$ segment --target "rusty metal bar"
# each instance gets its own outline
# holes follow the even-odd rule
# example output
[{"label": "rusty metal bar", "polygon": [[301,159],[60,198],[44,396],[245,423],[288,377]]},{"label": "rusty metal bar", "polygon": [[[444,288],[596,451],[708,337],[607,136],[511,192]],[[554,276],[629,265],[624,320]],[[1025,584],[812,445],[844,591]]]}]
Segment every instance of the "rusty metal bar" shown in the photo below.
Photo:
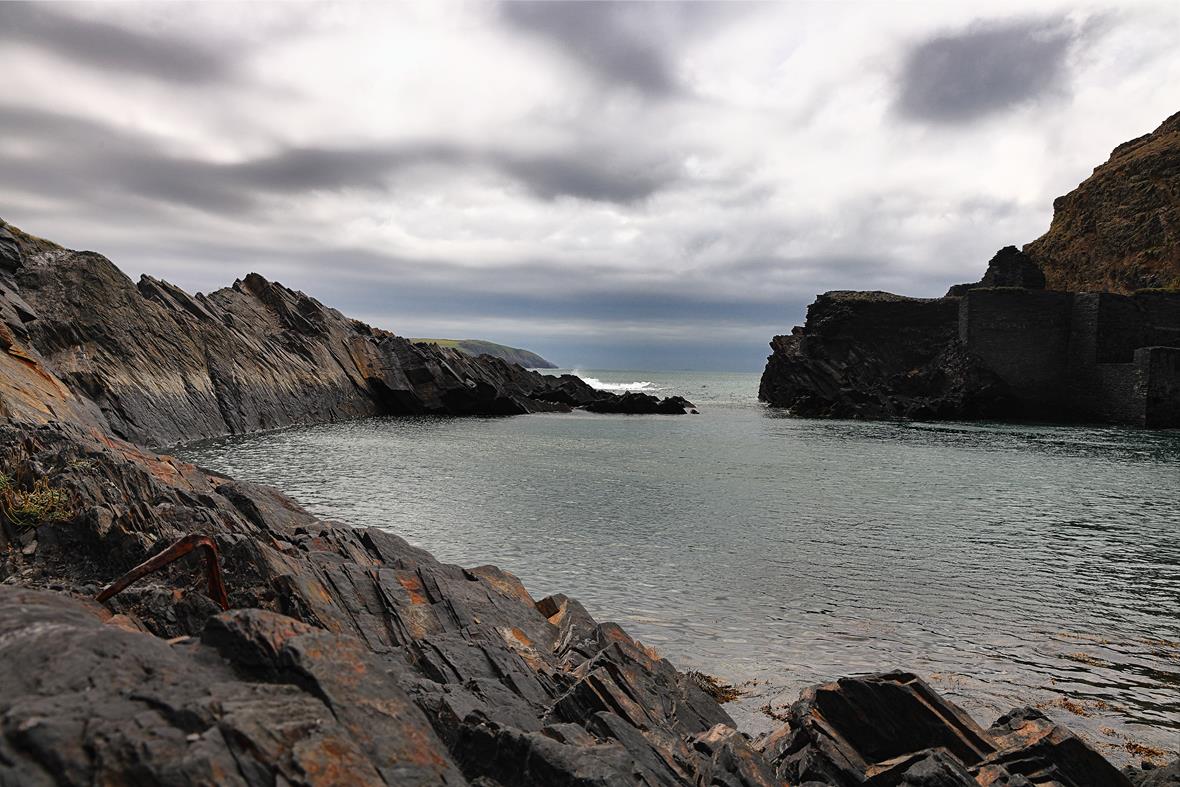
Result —
[{"label": "rusty metal bar", "polygon": [[105,602],[148,574],[153,573],[197,549],[204,551],[208,590],[208,596],[224,610],[229,610],[228,598],[220,570],[217,546],[212,538],[202,535],[186,535],[161,552],[130,570],[105,588],[96,597],[97,602]]}]

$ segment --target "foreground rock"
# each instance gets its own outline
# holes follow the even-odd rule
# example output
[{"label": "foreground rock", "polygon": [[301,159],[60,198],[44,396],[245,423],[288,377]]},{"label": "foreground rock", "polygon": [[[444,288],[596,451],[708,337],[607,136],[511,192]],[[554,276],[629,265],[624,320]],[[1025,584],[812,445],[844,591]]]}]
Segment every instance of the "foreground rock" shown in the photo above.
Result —
[{"label": "foreground rock", "polygon": [[[92,439],[75,427],[49,425],[31,429],[0,426],[0,467],[18,484],[40,477],[71,500],[70,517],[21,531],[0,519],[0,657],[9,668],[0,672],[0,784],[271,784],[688,785],[884,784],[961,785],[964,772],[982,784],[1023,784],[1110,787],[1128,783],[1083,742],[1029,710],[1012,713],[986,733],[915,677],[897,673],[818,687],[794,707],[790,723],[761,741],[748,740],[697,682],[611,624],[599,624],[575,601],[559,595],[535,601],[515,577],[490,566],[467,569],[445,564],[387,532],[319,521],[273,489],[224,478],[117,441]],[[218,543],[232,610],[223,613],[206,595],[198,560],[181,561],[129,588],[103,606],[84,600],[117,574],[190,532],[208,535]]]},{"label": "foreground rock", "polygon": [[68,521],[42,523],[26,538],[5,522],[0,546],[2,583],[25,588],[67,588],[84,596],[184,533],[202,533],[219,543],[232,612],[223,613],[205,596],[199,566],[184,560],[126,590],[103,608],[45,591],[4,589],[0,598],[0,659],[28,666],[0,676],[0,784],[149,782],[273,784],[276,773],[294,784],[457,784],[480,780],[481,785],[775,783],[770,767],[696,682],[610,624],[599,624],[575,601],[559,596],[534,601],[516,578],[491,566],[469,569],[443,564],[388,532],[320,522],[273,489],[232,481],[115,441],[93,441],[74,429],[51,425],[31,430],[0,429],[0,464],[13,479],[49,478],[76,506]]},{"label": "foreground rock", "polygon": [[865,784],[952,787],[1055,785],[1065,787],[1130,787],[1130,780],[1080,739],[1033,708],[1021,708],[1004,715],[985,731],[960,709],[938,695],[928,684],[910,673],[898,672],[844,679],[807,690],[791,710],[789,723],[760,743],[781,777],[791,784],[811,782],[848,787]]}]

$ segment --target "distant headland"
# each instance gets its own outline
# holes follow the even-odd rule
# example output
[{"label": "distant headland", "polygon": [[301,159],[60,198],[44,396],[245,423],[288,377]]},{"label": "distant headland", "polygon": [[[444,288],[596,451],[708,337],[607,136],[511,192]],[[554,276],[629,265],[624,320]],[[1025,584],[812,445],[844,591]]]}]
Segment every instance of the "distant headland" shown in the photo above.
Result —
[{"label": "distant headland", "polygon": [[517,364],[527,369],[552,369],[559,368],[557,365],[537,354],[528,350],[508,346],[480,339],[410,338],[411,342],[417,344],[431,344],[451,348],[470,356],[489,355],[511,363]]}]

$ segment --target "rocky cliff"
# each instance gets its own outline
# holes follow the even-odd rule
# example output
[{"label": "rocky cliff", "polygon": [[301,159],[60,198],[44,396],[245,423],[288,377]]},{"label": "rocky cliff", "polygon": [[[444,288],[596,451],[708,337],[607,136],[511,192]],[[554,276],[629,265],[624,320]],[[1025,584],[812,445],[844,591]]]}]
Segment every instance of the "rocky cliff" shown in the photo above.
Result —
[{"label": "rocky cliff", "polygon": [[[544,380],[489,361],[463,366],[442,350],[400,356],[404,340],[357,325],[306,297],[254,277],[209,297],[191,296],[151,279],[130,288],[104,259],[0,234],[0,662],[0,785],[472,785],[477,787],[862,785],[1128,787],[1133,783],[1078,738],[1029,708],[1012,712],[985,730],[911,674],[889,673],[839,681],[805,693],[782,729],[755,741],[742,734],[702,685],[612,624],[596,622],[576,601],[560,595],[534,600],[517,578],[492,566],[465,568],[442,563],[384,529],[360,529],[316,519],[273,488],[231,480],[135,445],[120,436],[162,441],[307,419],[364,414],[377,401],[409,411],[471,412],[506,401],[522,408],[575,400],[582,390],[576,378]],[[1134,772],[1144,785],[1175,773]]]},{"label": "rocky cliff", "polygon": [[1108,161],[1100,166],[1077,189],[1054,201],[1054,218],[1047,234],[1024,247],[1024,251],[1043,269],[1050,289],[1065,291],[1104,291],[1125,293],[1144,288],[1180,288],[1180,112],[1167,119],[1153,132],[1115,147]]},{"label": "rocky cliff", "polygon": [[571,376],[547,377],[488,356],[475,357],[435,345],[421,345],[347,317],[308,296],[254,274],[208,295],[191,295],[166,282],[144,275],[136,285],[100,253],[69,251],[0,223],[0,249],[5,259],[0,272],[5,328],[13,343],[36,355],[73,394],[98,406],[94,417],[109,433],[139,444],[158,446],[226,434],[380,414],[506,415],[559,410],[612,398]]},{"label": "rocky cliff", "polygon": [[997,252],[980,282],[954,285],[941,299],[916,299],[875,292],[828,292],[808,308],[806,324],[774,339],[758,393],[761,400],[799,415],[860,418],[995,419],[1119,423],[1162,428],[1180,427],[1180,288],[1180,265],[1180,113],[1150,134],[1122,145],[1077,190],[1057,200],[1051,231],[1021,251],[1010,245]]}]

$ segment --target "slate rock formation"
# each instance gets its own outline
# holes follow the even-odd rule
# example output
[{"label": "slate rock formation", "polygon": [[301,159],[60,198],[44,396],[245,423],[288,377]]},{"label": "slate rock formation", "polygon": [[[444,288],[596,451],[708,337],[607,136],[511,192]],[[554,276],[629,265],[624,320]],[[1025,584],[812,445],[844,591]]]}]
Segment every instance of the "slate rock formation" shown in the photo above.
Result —
[{"label": "slate rock formation", "polygon": [[1180,112],[1168,118],[1153,132],[1115,147],[1108,161],[1095,169],[1092,175],[1070,193],[1054,200],[1054,216],[1048,233],[1024,247],[1024,252],[1044,270],[1049,289],[1069,291],[1129,293],[1142,288],[1180,288]]},{"label": "slate rock formation", "polygon": [[847,418],[999,418],[1013,411],[1014,405],[1002,380],[977,365],[957,340],[959,299],[916,299],[879,292],[840,291],[821,294],[808,309],[806,325],[771,341],[772,352],[760,382],[759,399],[801,416]]},{"label": "slate rock formation", "polygon": [[929,685],[911,673],[895,672],[840,680],[808,689],[791,709],[789,723],[760,743],[776,768],[777,774],[789,784],[812,782],[849,787],[866,784],[935,787],[976,787],[990,785],[1013,787],[1035,785],[1131,787],[1129,779],[1077,737],[1032,708],[1016,709],[1001,717],[986,731],[959,708],[938,695]]},{"label": "slate rock formation", "polygon": [[[138,444],[160,446],[216,436],[380,414],[507,415],[550,411],[615,398],[570,375],[557,378],[534,373],[490,356],[475,357],[433,345],[422,345],[346,317],[309,296],[253,274],[209,295],[191,295],[166,282],[144,275],[136,285],[99,253],[71,251],[6,231],[0,238],[1,274],[10,276],[5,298],[17,308],[5,321],[73,393],[97,403],[104,430]],[[545,394],[558,388],[571,393],[567,405]]]}]

